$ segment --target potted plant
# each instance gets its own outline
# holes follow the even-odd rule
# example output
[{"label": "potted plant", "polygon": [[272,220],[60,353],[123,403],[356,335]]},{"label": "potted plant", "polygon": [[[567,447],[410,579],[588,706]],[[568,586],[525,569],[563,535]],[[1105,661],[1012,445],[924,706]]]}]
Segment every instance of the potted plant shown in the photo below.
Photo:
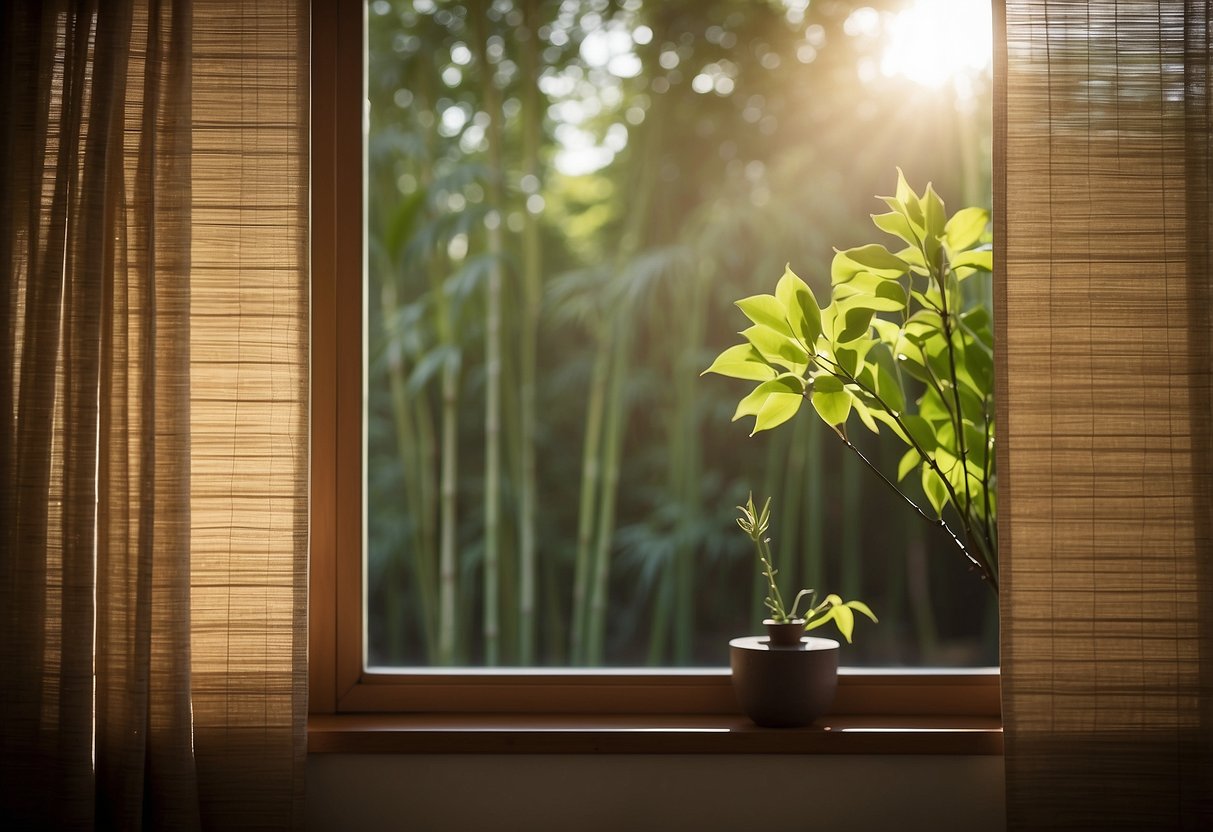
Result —
[{"label": "potted plant", "polygon": [[[730,661],[734,688],[743,710],[756,724],[767,727],[791,727],[807,725],[830,708],[836,690],[839,643],[833,639],[806,637],[806,632],[832,622],[850,644],[854,626],[854,613],[858,612],[876,622],[876,617],[867,605],[858,600],[844,601],[837,594],[829,594],[818,604],[815,590],[802,589],[795,596],[790,608],[785,606],[778,584],[768,536],[771,499],[767,498],[760,512],[756,509],[751,495],[745,506],[739,506],[738,525],[753,541],[760,568],[769,588],[764,603],[771,615],[764,622],[768,636],[733,639],[730,643]],[[797,615],[803,598],[809,598],[803,617]]]},{"label": "potted plant", "polygon": [[[722,352],[705,372],[759,382],[739,403],[732,419],[754,416],[753,434],[791,420],[806,400],[849,450],[905,503],[927,522],[944,530],[978,576],[996,592],[998,587],[995,487],[993,341],[990,313],[970,286],[975,275],[990,275],[993,265],[988,236],[989,213],[984,208],[965,208],[948,217],[943,202],[929,183],[921,196],[910,188],[899,169],[895,196],[881,198],[890,211],[872,216],[875,226],[904,244],[895,252],[877,243],[837,251],[832,261],[830,302],[822,306],[808,285],[788,267],[771,295],[748,296],[736,304],[753,324],[740,333],[747,340]],[[856,420],[874,434],[886,429],[907,446],[894,475],[881,471],[851,441],[849,430]],[[917,469],[926,506],[898,485]]]}]

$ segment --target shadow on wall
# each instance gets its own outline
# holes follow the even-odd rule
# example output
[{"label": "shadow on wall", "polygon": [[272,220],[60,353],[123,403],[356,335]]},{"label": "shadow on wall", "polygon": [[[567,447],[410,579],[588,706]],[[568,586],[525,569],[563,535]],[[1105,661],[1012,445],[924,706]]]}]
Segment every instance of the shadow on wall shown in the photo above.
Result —
[{"label": "shadow on wall", "polygon": [[1002,757],[998,756],[798,756],[518,755],[495,756],[315,754],[308,761],[307,830],[407,829],[510,832],[646,830],[712,832],[719,830],[837,828],[855,832],[895,829],[901,832],[942,829],[997,830],[1005,828]]}]

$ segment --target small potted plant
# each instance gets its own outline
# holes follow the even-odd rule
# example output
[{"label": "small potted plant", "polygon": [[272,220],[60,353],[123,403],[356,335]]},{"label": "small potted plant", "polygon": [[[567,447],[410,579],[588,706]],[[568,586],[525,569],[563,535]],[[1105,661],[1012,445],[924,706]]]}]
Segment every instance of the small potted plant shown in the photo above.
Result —
[{"label": "small potted plant", "polygon": [[[739,638],[730,641],[730,661],[734,688],[743,710],[756,724],[767,727],[795,727],[809,724],[831,706],[836,691],[839,643],[832,639],[805,637],[806,632],[832,622],[850,644],[854,626],[854,613],[858,612],[876,622],[876,617],[867,605],[858,600],[844,601],[837,594],[829,594],[818,604],[814,589],[800,589],[788,609],[778,586],[768,532],[771,500],[767,498],[760,512],[756,509],[751,495],[745,506],[739,506],[738,525],[753,541],[762,574],[767,581],[768,591],[764,602],[771,615],[764,622],[768,636]],[[798,616],[800,603],[805,597],[809,600],[803,617]]]}]

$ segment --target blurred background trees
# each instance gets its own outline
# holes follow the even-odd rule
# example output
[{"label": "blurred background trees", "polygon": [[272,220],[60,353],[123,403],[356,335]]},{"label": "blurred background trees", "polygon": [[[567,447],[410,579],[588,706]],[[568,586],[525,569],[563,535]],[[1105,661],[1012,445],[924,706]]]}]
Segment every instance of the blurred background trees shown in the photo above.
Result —
[{"label": "blurred background trees", "polygon": [[[990,204],[990,103],[988,10],[981,3],[712,0],[374,0],[369,4],[367,557],[369,657],[371,665],[723,665],[729,637],[758,631],[762,591],[749,542],[733,521],[748,492],[773,497],[772,545],[782,581],[866,599],[882,624],[860,627],[843,663],[877,665],[996,665],[995,598],[947,552],[947,541],[892,499],[810,414],[753,439],[731,418],[739,387],[699,373],[745,323],[732,301],[773,287],[786,262],[814,285],[827,286],[831,249],[875,241],[868,215],[882,209],[873,195],[891,192],[899,165],[917,188],[932,180],[950,207]],[[895,465],[899,450],[872,440],[864,452]]]}]

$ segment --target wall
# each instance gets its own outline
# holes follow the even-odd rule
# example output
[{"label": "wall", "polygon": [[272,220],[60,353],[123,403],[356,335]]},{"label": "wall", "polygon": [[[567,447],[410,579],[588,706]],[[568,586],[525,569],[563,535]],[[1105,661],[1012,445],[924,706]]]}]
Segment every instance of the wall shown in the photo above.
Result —
[{"label": "wall", "polygon": [[508,832],[515,830],[662,830],[666,832],[728,830],[787,832],[812,828],[843,832],[961,829],[979,832],[1003,829],[1003,762],[1002,757],[722,755],[498,755],[494,756],[314,754],[308,759],[307,826],[309,830],[407,829],[421,832],[446,830]]}]

